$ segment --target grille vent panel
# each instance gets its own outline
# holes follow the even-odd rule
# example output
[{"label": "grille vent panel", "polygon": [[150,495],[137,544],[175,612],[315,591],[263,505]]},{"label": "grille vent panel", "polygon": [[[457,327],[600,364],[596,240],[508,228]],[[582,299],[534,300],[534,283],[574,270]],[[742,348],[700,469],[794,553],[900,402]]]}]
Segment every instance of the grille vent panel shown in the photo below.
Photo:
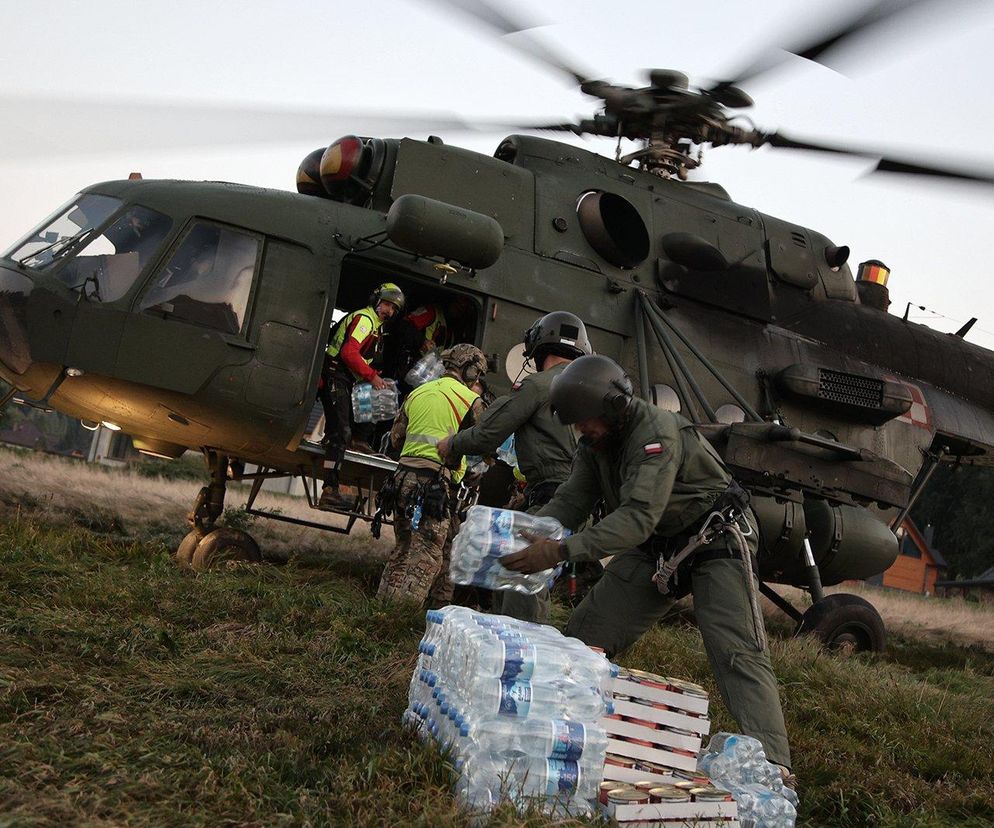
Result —
[{"label": "grille vent panel", "polygon": [[883,405],[883,380],[824,369],[820,369],[818,396],[829,401],[867,408],[878,409]]}]

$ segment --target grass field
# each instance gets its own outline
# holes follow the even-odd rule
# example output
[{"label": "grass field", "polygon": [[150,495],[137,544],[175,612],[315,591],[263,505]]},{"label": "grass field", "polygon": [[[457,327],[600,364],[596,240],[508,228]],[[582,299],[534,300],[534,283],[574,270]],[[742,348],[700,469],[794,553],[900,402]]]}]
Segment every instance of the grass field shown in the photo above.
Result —
[{"label": "grass field", "polygon": [[[450,798],[445,760],[401,730],[398,723],[424,622],[420,609],[371,600],[385,548],[360,530],[355,541],[258,521],[251,531],[289,562],[197,574],[176,569],[168,554],[184,532],[182,518],[197,485],[131,480],[129,475],[0,451],[0,553],[5,597],[0,607],[0,825],[179,825],[466,824]],[[990,825],[994,818],[994,657],[981,634],[968,646],[960,629],[941,641],[941,603],[928,600],[929,638],[897,622],[885,657],[845,657],[823,654],[809,641],[792,640],[787,625],[771,620],[772,651],[801,785],[802,822],[811,825]],[[681,622],[651,631],[621,663],[698,680],[716,694],[697,631]],[[720,703],[714,702],[714,728],[734,727]],[[994,612],[977,610],[976,622],[990,633]],[[519,824],[515,814],[502,813],[495,824]],[[909,620],[925,610],[914,605],[903,611]],[[549,824],[537,815],[528,824]]]}]

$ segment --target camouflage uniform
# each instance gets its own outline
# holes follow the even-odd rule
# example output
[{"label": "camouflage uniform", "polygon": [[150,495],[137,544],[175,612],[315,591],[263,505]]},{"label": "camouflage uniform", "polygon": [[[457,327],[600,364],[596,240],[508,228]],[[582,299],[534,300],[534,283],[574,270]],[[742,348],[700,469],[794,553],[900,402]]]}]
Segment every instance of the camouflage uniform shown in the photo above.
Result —
[{"label": "camouflage uniform", "polygon": [[433,603],[448,604],[451,599],[452,586],[448,578],[448,556],[453,532],[451,515],[441,519],[422,515],[418,528],[412,531],[408,508],[412,508],[419,485],[436,477],[436,472],[407,470],[398,473],[403,476],[399,484],[395,510],[394,529],[396,543],[381,577],[376,597],[382,600],[410,600],[422,603],[430,596]]},{"label": "camouflage uniform", "polygon": [[[381,578],[376,597],[387,600],[411,600],[423,603],[430,596],[433,603],[446,604],[452,599],[452,586],[448,579],[450,543],[459,525],[453,514],[455,499],[450,487],[465,473],[465,460],[455,469],[445,467],[435,447],[440,439],[477,422],[483,408],[479,395],[468,386],[472,381],[486,372],[486,357],[473,346],[462,344],[443,352],[443,359],[448,369],[443,377],[420,386],[407,398],[391,429],[391,441],[394,445],[403,444],[399,467],[396,473],[397,485],[394,528],[396,544]],[[446,505],[442,516],[429,516],[427,508],[422,512],[418,527],[413,530],[409,513],[414,511],[420,489],[439,482],[446,487]],[[473,370],[470,380],[462,378],[462,372]]]},{"label": "camouflage uniform", "polygon": [[[582,525],[598,500],[603,499],[607,515],[599,522],[565,540],[568,561],[587,560],[614,555],[603,576],[578,606],[565,632],[614,655],[626,649],[672,608],[674,597],[661,595],[652,581],[658,555],[678,551],[728,485],[731,478],[713,449],[686,419],[633,398],[620,431],[613,443],[598,450],[581,438],[571,474],[539,514],[552,516],[574,530]],[[719,540],[695,553],[677,586],[692,590],[697,621],[723,701],[743,732],[762,740],[769,760],[790,767],[790,755],[776,680],[767,651],[758,645],[758,631],[754,628],[742,560]],[[758,532],[751,510],[747,516],[753,531],[748,541],[755,556]]]}]

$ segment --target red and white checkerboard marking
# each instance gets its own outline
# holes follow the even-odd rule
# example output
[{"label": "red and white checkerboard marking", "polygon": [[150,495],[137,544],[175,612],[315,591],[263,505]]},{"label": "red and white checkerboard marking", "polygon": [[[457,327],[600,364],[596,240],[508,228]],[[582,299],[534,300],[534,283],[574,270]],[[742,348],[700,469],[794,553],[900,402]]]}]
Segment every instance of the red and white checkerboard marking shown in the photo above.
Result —
[{"label": "red and white checkerboard marking", "polygon": [[933,431],[931,413],[921,389],[916,385],[898,380],[894,380],[902,383],[910,391],[913,401],[912,405],[907,413],[896,418],[898,420],[929,431]]}]

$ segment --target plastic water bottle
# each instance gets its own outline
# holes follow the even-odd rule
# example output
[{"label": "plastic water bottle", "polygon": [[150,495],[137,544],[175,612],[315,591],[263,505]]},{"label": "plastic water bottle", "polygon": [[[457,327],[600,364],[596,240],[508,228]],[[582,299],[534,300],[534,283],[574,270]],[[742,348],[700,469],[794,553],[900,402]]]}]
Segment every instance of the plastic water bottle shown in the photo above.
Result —
[{"label": "plastic water bottle", "polygon": [[560,540],[565,536],[564,528],[556,519],[548,517],[540,518],[525,513],[476,505],[468,510],[467,517],[453,543],[451,552],[450,577],[453,583],[499,590],[512,590],[527,594],[536,594],[559,574],[555,568],[527,575],[508,570],[500,564],[500,558],[523,549],[532,542],[521,534]]},{"label": "plastic water bottle", "polygon": [[570,720],[529,717],[520,723],[498,717],[473,724],[469,730],[469,738],[476,752],[485,753],[511,760],[524,756],[548,758],[576,762],[587,776],[593,776],[601,773],[608,740],[607,734],[600,725]]},{"label": "plastic water bottle", "polygon": [[375,390],[369,382],[355,383],[352,392],[352,404],[354,421],[358,423],[383,421],[395,418],[399,408],[399,397],[396,383],[392,380],[386,379],[384,388]]},{"label": "plastic water bottle", "polygon": [[795,792],[784,785],[780,769],[768,761],[761,743],[755,738],[738,734],[720,732],[713,735],[707,747],[698,760],[698,768],[709,775],[714,784],[730,791],[738,804],[739,819],[742,825],[757,828],[793,828],[796,820],[798,800]]},{"label": "plastic water bottle", "polygon": [[406,374],[404,379],[405,383],[413,388],[443,376],[444,368],[439,351],[435,349],[426,354],[415,363]]},{"label": "plastic water bottle", "polygon": [[553,718],[565,717],[589,721],[597,720],[608,713],[610,708],[598,689],[567,681],[543,683],[525,680],[509,681],[498,679],[482,679],[472,684],[472,695],[481,711],[486,715],[519,718],[530,716]]},{"label": "plastic water bottle", "polygon": [[588,814],[592,809],[590,801],[596,797],[601,775],[586,777],[578,765],[573,761],[535,757],[521,757],[508,762],[484,754],[467,759],[459,785],[459,795],[470,803],[493,802],[508,799],[523,807],[537,800],[547,803],[551,810],[575,815]]}]

